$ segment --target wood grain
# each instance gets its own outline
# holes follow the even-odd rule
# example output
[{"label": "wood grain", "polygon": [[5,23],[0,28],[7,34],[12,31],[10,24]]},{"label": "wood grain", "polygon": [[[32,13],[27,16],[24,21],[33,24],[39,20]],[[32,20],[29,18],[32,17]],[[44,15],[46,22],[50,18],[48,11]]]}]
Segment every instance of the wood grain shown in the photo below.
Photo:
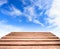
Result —
[{"label": "wood grain", "polygon": [[55,35],[50,32],[12,32],[8,34],[0,39],[0,49],[60,49],[60,39]]}]

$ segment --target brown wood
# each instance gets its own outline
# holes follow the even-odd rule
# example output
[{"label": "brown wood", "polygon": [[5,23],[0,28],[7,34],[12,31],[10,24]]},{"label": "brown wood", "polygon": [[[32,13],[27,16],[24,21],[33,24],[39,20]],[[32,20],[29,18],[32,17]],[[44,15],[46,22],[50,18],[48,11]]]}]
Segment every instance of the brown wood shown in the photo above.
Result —
[{"label": "brown wood", "polygon": [[0,49],[60,49],[60,46],[0,46]]},{"label": "brown wood", "polygon": [[60,39],[53,34],[49,32],[11,32],[11,33],[5,36],[0,39],[0,49],[60,49]]},{"label": "brown wood", "polygon": [[60,39],[0,39],[0,42],[56,42],[54,41],[59,42],[60,40]]},{"label": "brown wood", "polygon": [[12,32],[9,34],[5,36],[26,36],[24,37],[31,36],[29,37],[34,36],[56,36],[50,32]]},{"label": "brown wood", "polygon": [[58,37],[54,36],[39,36],[41,37],[37,36],[26,36],[28,37],[24,36],[6,36],[1,38],[6,39],[58,39]]}]

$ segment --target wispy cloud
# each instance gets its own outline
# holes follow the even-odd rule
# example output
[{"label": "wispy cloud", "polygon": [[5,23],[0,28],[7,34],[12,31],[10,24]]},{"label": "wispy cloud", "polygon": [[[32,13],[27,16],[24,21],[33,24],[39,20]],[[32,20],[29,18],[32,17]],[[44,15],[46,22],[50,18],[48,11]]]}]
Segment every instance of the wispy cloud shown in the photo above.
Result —
[{"label": "wispy cloud", "polygon": [[[51,18],[55,17],[54,18],[53,20],[48,20],[51,22],[55,22],[53,23],[54,25],[51,25],[52,29],[51,31],[55,33],[53,34],[55,34],[60,37],[60,0],[54,0],[52,6],[52,7],[49,12],[49,17]],[[54,26],[55,24],[56,28],[52,27]]]},{"label": "wispy cloud", "polygon": [[2,13],[10,16],[14,17],[22,15],[22,12],[15,7],[16,6],[10,5],[12,6],[9,6],[10,11],[3,9],[1,11]]},{"label": "wispy cloud", "polygon": [[34,7],[30,6],[26,7],[24,9],[24,14],[28,19],[29,21],[33,21],[32,20],[35,16],[35,14]]},{"label": "wispy cloud", "polygon": [[[51,6],[52,0],[47,0],[49,1],[45,0],[44,1],[40,0],[36,1],[38,0],[30,0],[31,3],[32,4],[26,7],[24,7],[24,14],[28,19],[30,21],[37,24],[41,25],[43,27],[46,25],[40,21],[39,18],[43,16],[44,14],[48,16],[46,13],[48,12],[46,11],[50,11],[47,9],[51,8]],[[50,23],[48,21],[45,22]],[[46,16],[42,17],[45,19],[44,17]],[[50,19],[49,17],[48,19]],[[24,1],[24,3],[25,3],[25,2]],[[43,3],[44,3],[44,4],[43,5]],[[47,18],[46,17],[46,19],[47,19]]]},{"label": "wispy cloud", "polygon": [[[31,5],[28,5],[28,6],[24,7],[24,11],[22,12],[13,5],[11,7],[9,7],[11,9],[11,11],[8,11],[6,10],[4,11],[4,9],[1,11],[6,14],[7,13],[7,15],[13,16],[12,17],[20,16],[20,15],[24,15],[28,19],[28,21],[35,23],[35,24],[38,24],[41,25],[43,28],[45,25],[39,19],[43,15],[44,15],[44,14],[48,16],[47,18],[43,17],[47,21],[45,23],[51,24],[50,25],[46,27],[46,30],[53,32],[55,34],[60,37],[60,0],[54,0],[54,1],[50,0],[47,1],[47,0],[45,0],[43,1],[43,0],[38,0],[38,1],[37,0],[30,0],[31,3]],[[4,27],[4,30],[5,30],[5,26],[7,27],[6,30],[8,30],[9,29],[9,30],[14,30],[15,31],[17,27],[16,26],[11,26],[11,25],[4,25],[4,24],[0,24],[0,27],[2,28],[2,31]],[[1,2],[0,5],[2,5],[5,4],[6,2],[2,2],[2,1],[0,1]],[[26,4],[25,0],[23,0],[23,4]],[[3,25],[3,27],[1,27]],[[16,28],[14,29],[14,27]],[[36,7],[38,7],[36,8]],[[37,12],[37,11],[39,11]],[[38,13],[38,12],[40,12]],[[7,26],[8,26],[8,27]],[[10,29],[9,28],[10,28]],[[12,29],[13,28],[13,29]],[[1,30],[1,29],[0,29]],[[18,30],[19,30],[19,29]]]},{"label": "wispy cloud", "polygon": [[5,0],[0,0],[0,6],[1,6],[9,1]]},{"label": "wispy cloud", "polygon": [[[11,7],[9,7],[11,9],[11,11],[8,11],[3,9],[1,11],[2,11],[2,13],[5,13],[6,14],[7,13],[7,15],[13,16],[12,17],[17,17],[18,16],[24,15],[28,19],[28,21],[33,22],[33,23],[40,24],[43,28],[44,24],[40,20],[38,20],[40,17],[41,16],[46,13],[48,8],[50,8],[51,5],[50,5],[51,4],[51,1],[49,0],[48,1],[46,0],[43,1],[42,0],[39,0],[38,1],[36,0],[34,1],[34,0],[29,0],[29,1],[31,4],[25,7],[24,7],[24,11],[22,12],[18,9],[12,4]],[[26,1],[23,0],[22,2],[23,2],[23,4],[26,4]],[[43,3],[45,3],[43,4]],[[6,11],[4,12],[4,11]],[[45,13],[44,12],[45,11]],[[47,2],[46,2],[47,1]],[[39,13],[38,13],[39,12]]]},{"label": "wispy cloud", "polygon": [[24,8],[24,14],[26,18],[27,16],[28,21],[38,24],[41,24],[39,25],[44,26],[40,21],[35,18],[38,18],[38,16],[35,12],[35,8],[34,10],[35,7],[33,6],[29,6]]},{"label": "wispy cloud", "polygon": [[12,12],[8,13],[12,16],[18,16],[22,15],[22,12],[15,7],[13,6],[10,8],[12,8]]}]

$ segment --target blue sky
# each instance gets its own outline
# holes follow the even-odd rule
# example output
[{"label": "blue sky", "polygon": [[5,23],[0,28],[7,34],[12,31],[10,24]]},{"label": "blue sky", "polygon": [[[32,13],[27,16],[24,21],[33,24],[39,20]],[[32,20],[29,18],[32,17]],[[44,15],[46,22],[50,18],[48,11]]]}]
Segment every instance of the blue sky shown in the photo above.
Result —
[{"label": "blue sky", "polygon": [[0,37],[1,37],[9,33],[9,32],[13,32],[17,31],[18,32],[23,31],[21,32],[27,31],[31,31],[29,32],[35,31],[33,32],[39,31],[37,32],[42,31],[42,32],[44,31],[48,32],[47,31],[49,32],[50,31],[55,34],[59,37],[60,37],[60,29],[59,31],[60,27],[60,21],[59,23],[60,19],[60,1],[58,0],[43,0],[45,1],[41,0],[36,1],[38,0],[0,0]]}]

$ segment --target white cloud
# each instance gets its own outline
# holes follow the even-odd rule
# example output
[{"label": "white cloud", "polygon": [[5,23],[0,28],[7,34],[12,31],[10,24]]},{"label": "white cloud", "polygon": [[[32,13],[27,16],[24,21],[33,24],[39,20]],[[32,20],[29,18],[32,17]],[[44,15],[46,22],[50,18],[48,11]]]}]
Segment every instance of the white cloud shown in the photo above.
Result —
[{"label": "white cloud", "polygon": [[[34,8],[36,7],[32,6],[27,6],[29,7],[25,7],[24,10],[24,14],[30,22],[32,22],[36,24],[38,24],[42,26],[44,26],[44,24],[42,24],[39,20],[35,19],[39,17],[38,16],[35,12],[35,9]],[[40,14],[41,16],[41,13]]]},{"label": "white cloud", "polygon": [[[60,0],[54,0],[54,1],[51,0],[48,0],[48,1],[46,0],[43,1],[43,0],[39,0],[37,1],[37,0],[34,1],[34,0],[30,0],[32,4],[26,7],[24,7],[24,12],[23,13],[14,6],[13,5],[10,7],[11,11],[10,12],[9,11],[4,11],[3,9],[2,12],[6,14],[6,13],[9,15],[13,17],[15,16],[16,17],[16,16],[25,15],[27,17],[28,21],[30,21],[37,24],[40,24],[41,26],[44,26],[44,24],[40,22],[39,20],[36,20],[36,18],[37,18],[43,14],[44,9],[47,9],[50,8],[51,5],[50,4],[52,4],[52,6],[51,9],[48,10],[44,13],[47,14],[49,17],[47,20],[48,23],[50,23],[51,25],[49,27],[47,27],[47,29],[55,34],[59,37],[60,37]],[[15,26],[11,26],[11,25],[4,25],[4,24],[0,24],[0,27],[3,29],[0,29],[0,32],[3,32],[4,35],[4,31],[7,32],[18,30],[19,32],[20,28],[17,27]],[[38,7],[41,10],[42,9],[42,12],[41,11],[39,15],[34,12],[36,11],[35,6],[38,6]],[[2,5],[5,4],[6,2],[2,2],[2,1],[0,1],[1,2],[0,5]],[[24,0],[23,0],[24,4],[27,4],[24,2]],[[54,18],[54,19],[50,19],[50,18]],[[51,2],[53,2],[53,4]],[[56,26],[56,28],[54,28]],[[50,28],[52,28],[51,30]],[[4,29],[4,31],[2,31]],[[54,24],[52,25],[52,24]],[[44,3],[44,4],[43,4]],[[3,21],[4,22],[4,21]],[[2,26],[2,27],[1,26]],[[6,29],[5,29],[6,28]],[[50,29],[50,30],[49,29]],[[8,30],[8,31],[7,31]],[[0,34],[1,34],[1,33]]]},{"label": "white cloud", "polygon": [[22,31],[22,28],[11,25],[4,24],[7,22],[3,20],[1,21],[0,22],[0,38],[11,32],[17,32]]},{"label": "white cloud", "polygon": [[1,6],[6,3],[7,3],[7,0],[0,0],[0,6]]},{"label": "white cloud", "polygon": [[44,23],[43,25],[39,20],[34,19],[36,20],[33,20],[33,22],[40,25],[44,27]]},{"label": "white cloud", "polygon": [[12,8],[12,12],[8,13],[12,16],[17,16],[22,15],[22,12],[15,7],[13,6],[10,8]]},{"label": "white cloud", "polygon": [[10,11],[3,9],[1,9],[1,12],[4,14],[14,17],[22,15],[22,14],[23,13],[14,6],[12,5],[9,7]]},{"label": "white cloud", "polygon": [[24,9],[24,15],[29,19],[27,20],[32,21],[33,17],[34,19],[35,14],[34,7],[30,6],[26,7]]},{"label": "white cloud", "polygon": [[[30,5],[26,7],[24,7],[24,13],[23,13],[27,18],[28,20],[34,23],[39,24],[43,27],[46,26],[44,24],[40,22],[41,21],[36,19],[38,18],[39,20],[40,16],[42,16],[44,14],[47,14],[46,13],[46,12],[50,10],[46,10],[47,9],[51,7],[51,4],[52,0],[47,0],[49,1],[45,0],[44,1],[40,0],[36,1],[38,0],[29,0],[31,1],[31,5]],[[38,9],[42,12],[38,13],[40,14],[36,13],[37,9],[35,9],[37,5]],[[45,9],[46,11],[45,12],[45,13],[44,12]],[[25,1],[23,0],[24,2],[25,4]],[[43,5],[43,3],[44,3],[44,4]]]},{"label": "white cloud", "polygon": [[[41,0],[36,1],[38,0],[33,1],[35,0],[30,0],[31,4],[31,5],[24,7],[24,12],[22,12],[19,10],[13,5],[10,6],[12,7],[9,7],[11,11],[3,10],[5,9],[1,10],[2,12],[2,13],[6,14],[6,12],[8,16],[9,15],[13,17],[18,17],[16,16],[25,15],[23,16],[27,17],[28,21],[30,21],[34,23],[41,24],[39,25],[43,26],[45,25],[38,20],[35,19],[39,17],[42,15],[43,15],[44,9],[48,8],[49,6],[48,7],[49,3],[47,3],[51,0],[46,1],[48,2],[46,3],[45,4],[46,0],[44,0],[44,2],[44,4],[42,4],[43,1]],[[35,8],[37,5],[40,11],[42,8],[42,13],[41,11],[38,15],[36,12],[37,8],[36,10]],[[25,4],[26,2],[23,0],[22,2]],[[46,5],[45,7],[43,6]],[[47,6],[47,7],[46,8],[46,6]],[[44,14],[45,14],[45,13],[44,12]]]},{"label": "white cloud", "polygon": [[39,17],[44,13],[42,12],[38,15],[36,12],[37,9],[35,9],[35,5],[30,6],[24,7],[24,11],[23,16],[24,14],[26,18],[27,16],[28,21],[38,24],[41,24],[39,25],[44,26],[43,22],[42,24],[39,20],[35,19]]},{"label": "white cloud", "polygon": [[60,0],[54,0],[51,8],[49,11],[49,17],[52,18],[54,17],[54,19],[50,21],[49,19],[50,22],[54,22],[54,25],[52,26],[51,24],[51,27],[53,27],[55,24],[57,27],[56,28],[52,28],[53,29],[50,31],[55,32],[53,33],[60,37]]}]

